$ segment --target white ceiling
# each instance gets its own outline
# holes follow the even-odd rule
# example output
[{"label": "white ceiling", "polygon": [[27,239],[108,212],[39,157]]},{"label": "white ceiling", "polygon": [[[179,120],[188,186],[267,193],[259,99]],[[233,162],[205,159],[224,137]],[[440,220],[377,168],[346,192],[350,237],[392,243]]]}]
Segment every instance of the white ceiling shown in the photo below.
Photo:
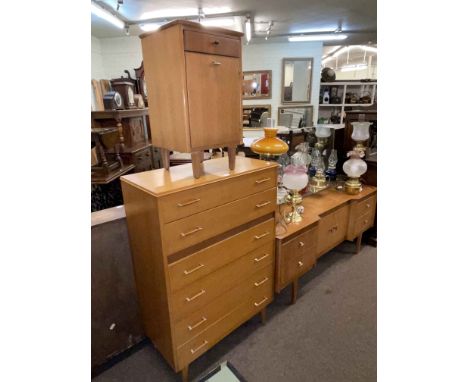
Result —
[{"label": "white ceiling", "polygon": [[[325,0],[319,1],[299,0],[178,0],[125,0],[118,12],[123,20],[134,22],[139,21],[144,13],[166,9],[199,8],[229,7],[231,12],[249,13],[254,22],[255,29],[251,43],[263,43],[283,41],[287,41],[286,34],[297,33],[305,33],[309,31],[334,31],[341,25],[341,30],[349,36],[343,43],[349,45],[376,43],[377,37],[377,29],[376,0]],[[100,38],[125,36],[124,31],[103,20],[91,15],[91,31],[93,36]],[[117,0],[102,0],[96,2],[116,10]],[[265,41],[264,36],[269,20],[274,22],[269,40]],[[130,30],[130,35],[138,35],[143,33],[137,25],[131,25]],[[336,45],[336,42],[325,42],[324,45]]]}]

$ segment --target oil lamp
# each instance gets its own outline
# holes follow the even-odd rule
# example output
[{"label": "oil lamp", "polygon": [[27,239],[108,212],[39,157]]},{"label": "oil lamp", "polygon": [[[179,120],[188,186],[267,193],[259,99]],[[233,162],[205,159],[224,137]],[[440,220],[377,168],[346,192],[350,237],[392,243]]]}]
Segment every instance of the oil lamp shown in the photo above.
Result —
[{"label": "oil lamp", "polygon": [[315,145],[316,149],[317,148],[321,153],[325,147],[329,137],[331,136],[331,131],[329,127],[328,127],[317,125],[315,131],[315,136],[317,137],[317,141]]},{"label": "oil lamp", "polygon": [[362,186],[360,182],[360,176],[364,174],[367,170],[367,165],[365,161],[361,159],[364,155],[358,150],[355,150],[348,152],[347,156],[350,157],[343,165],[343,171],[348,175],[348,179],[346,180],[344,188],[346,193],[353,195],[358,194],[362,190]]},{"label": "oil lamp", "polygon": [[371,122],[352,122],[353,130],[351,137],[356,143],[354,150],[361,152],[364,154],[366,148],[364,144],[369,138],[370,137],[369,132],[369,128],[371,124]]},{"label": "oil lamp", "polygon": [[291,212],[286,215],[285,219],[287,223],[297,223],[303,220],[302,219],[301,212],[299,211],[299,207],[302,201],[302,196],[298,193],[307,186],[309,179],[307,174],[307,170],[306,166],[289,165],[285,168],[282,180],[283,186],[292,192],[292,195],[289,195],[287,199],[291,204],[292,206]]}]

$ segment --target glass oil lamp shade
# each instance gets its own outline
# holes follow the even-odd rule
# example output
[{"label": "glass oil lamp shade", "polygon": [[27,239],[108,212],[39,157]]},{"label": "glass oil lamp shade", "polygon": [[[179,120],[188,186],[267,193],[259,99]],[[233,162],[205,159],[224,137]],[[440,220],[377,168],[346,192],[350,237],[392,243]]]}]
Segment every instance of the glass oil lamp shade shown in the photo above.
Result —
[{"label": "glass oil lamp shade", "polygon": [[291,164],[298,166],[303,166],[308,167],[311,162],[312,158],[310,154],[309,153],[309,143],[307,142],[303,142],[298,145],[294,148],[298,151],[292,155],[291,160]]},{"label": "glass oil lamp shade", "polygon": [[285,219],[287,223],[297,223],[302,221],[301,213],[304,213],[299,211],[298,207],[302,201],[302,197],[299,193],[299,191],[306,187],[308,183],[308,178],[307,171],[305,166],[298,166],[290,165],[285,168],[282,180],[283,182],[283,186],[287,188],[293,192],[288,199],[292,206],[291,212],[286,215]]},{"label": "glass oil lamp shade", "polygon": [[321,126],[317,126],[315,132],[316,137],[319,138],[329,138],[331,135],[331,129],[328,127]]},{"label": "glass oil lamp shade", "polygon": [[343,171],[348,175],[348,179],[345,183],[345,191],[349,194],[354,195],[359,193],[363,189],[359,180],[360,176],[364,174],[367,170],[367,165],[365,161],[360,158],[360,154],[356,151],[353,151],[348,154],[351,158],[346,161],[343,165]]},{"label": "glass oil lamp shade", "polygon": [[328,169],[326,170],[326,174],[330,180],[334,181],[335,179],[336,181],[337,170],[336,172],[336,167],[338,160],[337,155],[337,151],[336,149],[332,149],[330,155],[328,159]]},{"label": "glass oil lamp shade", "polygon": [[359,142],[366,141],[370,138],[369,132],[369,128],[371,124],[371,122],[352,122],[353,130],[351,137],[354,141]]},{"label": "glass oil lamp shade", "polygon": [[251,150],[261,156],[268,158],[274,156],[279,156],[287,152],[289,148],[287,144],[276,136],[278,128],[269,127],[265,127],[264,132],[265,136],[255,141],[251,146]]}]

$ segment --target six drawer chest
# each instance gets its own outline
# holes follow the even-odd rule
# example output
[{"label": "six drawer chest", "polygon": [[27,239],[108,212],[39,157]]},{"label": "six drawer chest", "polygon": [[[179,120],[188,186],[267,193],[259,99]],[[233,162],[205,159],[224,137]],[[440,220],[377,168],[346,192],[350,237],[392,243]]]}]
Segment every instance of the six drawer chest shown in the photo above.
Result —
[{"label": "six drawer chest", "polygon": [[228,157],[205,161],[205,174],[196,180],[193,176],[191,164],[172,167],[168,171],[161,169],[123,176],[121,180],[137,289],[145,332],[175,371],[182,371],[183,380],[188,380],[188,367],[191,362],[236,328],[259,312],[265,321],[265,308],[272,301],[274,289],[275,254],[274,256],[277,164],[238,156],[235,170],[228,170]]}]

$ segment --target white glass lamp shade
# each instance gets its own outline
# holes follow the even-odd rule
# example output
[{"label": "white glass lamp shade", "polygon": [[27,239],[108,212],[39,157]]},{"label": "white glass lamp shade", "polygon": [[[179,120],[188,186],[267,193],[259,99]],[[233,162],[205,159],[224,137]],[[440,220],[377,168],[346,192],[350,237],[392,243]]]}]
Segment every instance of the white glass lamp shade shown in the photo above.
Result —
[{"label": "white glass lamp shade", "polygon": [[365,161],[359,158],[352,158],[343,163],[343,171],[349,176],[347,177],[358,178],[362,175],[367,171],[367,165]]},{"label": "white glass lamp shade", "polygon": [[319,138],[327,138],[331,136],[331,132],[330,128],[322,126],[317,126],[315,132],[316,137]]},{"label": "white glass lamp shade", "polygon": [[353,127],[353,131],[351,137],[354,141],[358,142],[361,141],[365,141],[369,139],[369,128],[371,124],[371,122],[352,122]]},{"label": "white glass lamp shade", "polygon": [[290,190],[300,190],[304,189],[307,185],[309,180],[306,170],[306,166],[298,166],[288,165],[285,170],[282,179],[282,185]]}]

